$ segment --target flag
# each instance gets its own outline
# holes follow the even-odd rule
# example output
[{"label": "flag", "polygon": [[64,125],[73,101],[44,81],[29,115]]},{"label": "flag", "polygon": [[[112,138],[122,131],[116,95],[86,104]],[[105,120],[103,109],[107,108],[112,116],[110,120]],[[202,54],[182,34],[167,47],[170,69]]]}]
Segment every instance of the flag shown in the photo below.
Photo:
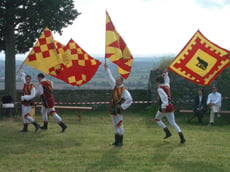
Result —
[{"label": "flag", "polygon": [[198,30],[170,65],[169,68],[172,71],[188,80],[193,82],[197,84],[205,86],[210,84],[224,69],[230,65],[230,60],[229,56],[230,52],[227,50],[218,46],[210,41]]},{"label": "flag", "polygon": [[51,31],[46,27],[44,31],[43,31],[41,35],[25,60],[24,63],[28,65],[45,73],[45,74],[49,74],[49,69],[54,66],[57,66],[60,62],[61,59],[60,58],[56,50],[56,45],[53,39],[53,37]]},{"label": "flag", "polygon": [[101,62],[100,62],[89,55],[75,42],[71,39],[66,46],[64,46],[56,41],[59,55],[60,53],[62,58],[62,63],[59,64],[50,69],[50,75],[55,77],[65,82],[74,86],[80,86],[86,83],[91,80],[91,79],[95,74],[98,69],[99,65],[100,67]]},{"label": "flag", "polygon": [[112,62],[118,66],[118,71],[123,78],[127,79],[131,71],[131,70],[133,59],[132,55],[126,44],[122,38],[116,30],[109,15],[107,11],[106,12],[106,49],[105,58],[107,58]]}]

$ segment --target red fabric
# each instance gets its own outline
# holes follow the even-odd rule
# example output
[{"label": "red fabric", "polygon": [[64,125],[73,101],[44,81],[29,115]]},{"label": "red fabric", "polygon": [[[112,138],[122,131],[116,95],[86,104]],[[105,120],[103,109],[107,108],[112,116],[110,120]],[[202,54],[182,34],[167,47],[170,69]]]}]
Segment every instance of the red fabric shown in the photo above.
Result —
[{"label": "red fabric", "polygon": [[[49,69],[51,75],[65,82],[74,86],[80,86],[90,81],[97,71],[99,66],[100,66],[101,62],[95,59],[88,54],[75,42],[71,39],[65,47],[61,50],[65,52],[62,54],[63,62],[57,66]],[[60,46],[59,48],[58,52],[59,50],[60,52]]]},{"label": "red fabric", "polygon": [[48,81],[43,81],[39,83],[42,85],[44,93],[43,94],[41,97],[42,101],[43,101],[43,105],[47,108],[53,108],[55,105],[55,103],[53,95],[53,89],[50,81],[46,80]]},{"label": "red fabric", "polygon": [[117,125],[117,127],[120,127],[122,124],[122,120],[120,120]]},{"label": "red fabric", "polygon": [[[167,86],[160,86],[160,88],[162,88],[167,95],[168,97],[169,103],[167,107],[166,105],[166,112],[174,112],[175,110],[174,106],[172,106],[174,105],[170,103],[171,97],[171,92],[169,87]],[[159,101],[160,107],[162,103],[160,98],[159,98]],[[160,110],[161,111],[162,111],[161,107]],[[159,95],[157,96],[159,97]]]},{"label": "red fabric", "polygon": [[[24,95],[30,95],[31,93],[32,88],[34,88],[34,86],[31,82],[31,84],[27,85],[29,84],[24,84],[23,91]],[[21,103],[25,106],[30,106],[34,105],[34,100],[27,101],[25,100]]]},{"label": "red fabric", "polygon": [[217,45],[210,41],[198,30],[173,61],[169,66],[169,70],[170,70],[184,78],[196,84],[206,86],[210,84],[224,69],[230,65],[229,51]]},{"label": "red fabric", "polygon": [[[106,12],[106,33],[109,32],[113,32],[113,37],[111,37],[109,38],[113,40],[113,42],[109,43],[106,42],[106,49],[105,58],[108,58],[110,61],[118,66],[118,71],[123,78],[127,79],[131,71],[133,57],[127,46],[125,42],[118,32],[117,31],[107,11]],[[110,51],[110,49],[114,49],[116,51]],[[107,33],[106,36],[107,38]]]}]

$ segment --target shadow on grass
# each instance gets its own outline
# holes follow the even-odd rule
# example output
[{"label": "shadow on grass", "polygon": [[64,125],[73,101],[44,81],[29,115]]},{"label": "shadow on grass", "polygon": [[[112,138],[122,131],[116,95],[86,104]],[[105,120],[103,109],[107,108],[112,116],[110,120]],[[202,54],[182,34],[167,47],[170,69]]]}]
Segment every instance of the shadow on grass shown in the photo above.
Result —
[{"label": "shadow on grass", "polygon": [[[41,130],[36,133],[34,133],[34,129],[30,128],[29,132],[24,133],[19,131],[21,130],[17,130],[11,126],[4,126],[0,134],[1,140],[2,149],[0,149],[0,154],[2,155],[15,154],[23,154],[29,152],[34,152],[44,150],[44,151],[48,150],[63,149],[77,146],[81,146],[81,143],[77,142],[75,138],[71,137],[65,133],[57,132],[56,133],[52,132],[43,131]],[[67,138],[68,142],[66,140]],[[59,137],[62,136],[64,137]]]},{"label": "shadow on grass", "polygon": [[110,170],[115,168],[116,169],[120,166],[121,166],[123,162],[119,156],[118,155],[122,148],[112,147],[106,152],[102,155],[101,160],[96,162],[97,163],[90,164],[86,170],[86,172],[90,172],[95,171],[105,172],[110,171]]},{"label": "shadow on grass", "polygon": [[221,172],[227,171],[230,169],[225,169],[219,165],[219,166],[216,164],[212,164],[205,162],[201,160],[196,162],[193,162],[180,160],[178,161],[173,163],[169,163],[171,164],[169,165],[173,167],[173,169],[177,169],[177,171],[184,171],[189,172],[200,171],[200,169],[205,172],[205,171],[212,172],[218,172],[216,171]]},{"label": "shadow on grass", "polygon": [[164,141],[164,142],[156,144],[153,147],[157,148],[155,149],[155,153],[152,155],[154,155],[152,159],[153,162],[165,162],[168,157],[169,155],[170,157],[171,152],[173,152],[176,147],[175,146],[175,145],[167,141]]}]

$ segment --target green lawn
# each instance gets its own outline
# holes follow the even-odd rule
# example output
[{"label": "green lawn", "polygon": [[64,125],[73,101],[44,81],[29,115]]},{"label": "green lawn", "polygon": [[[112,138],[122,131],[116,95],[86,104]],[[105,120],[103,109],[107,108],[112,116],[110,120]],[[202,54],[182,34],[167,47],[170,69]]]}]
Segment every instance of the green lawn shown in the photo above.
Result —
[{"label": "green lawn", "polygon": [[[185,117],[177,115],[176,120],[182,129],[187,141],[184,145],[179,144],[179,138],[175,131],[169,126],[169,128],[172,132],[173,136],[166,141],[163,140],[164,134],[154,121],[152,113],[148,110],[145,112],[132,112],[130,111],[125,113],[124,124],[125,128],[124,145],[122,148],[117,148],[110,145],[113,141],[113,130],[110,117],[107,112],[101,111],[83,113],[81,122],[77,120],[77,116],[70,112],[60,114],[65,121],[68,127],[65,133],[60,133],[60,128],[54,121],[54,119],[50,119],[49,128],[47,131],[39,131],[39,133],[33,133],[34,128],[30,124],[28,133],[22,133],[18,131],[23,127],[20,118],[0,120],[0,172],[95,172],[121,172],[125,171],[132,172],[153,171],[172,172],[177,171],[181,172],[184,171],[188,172],[193,171],[215,172],[230,171],[230,163],[229,159],[230,155],[230,124],[226,122],[223,118],[218,118],[215,126],[210,128],[205,125],[198,125],[195,119],[193,123],[188,124]],[[41,123],[41,117],[37,115],[38,122]],[[206,116],[206,123],[208,119]]]}]

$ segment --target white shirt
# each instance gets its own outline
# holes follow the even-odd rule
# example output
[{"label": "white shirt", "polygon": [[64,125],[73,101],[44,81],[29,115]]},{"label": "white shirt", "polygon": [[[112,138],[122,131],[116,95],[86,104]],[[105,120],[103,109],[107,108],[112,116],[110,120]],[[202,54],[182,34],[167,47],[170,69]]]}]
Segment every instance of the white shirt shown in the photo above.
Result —
[{"label": "white shirt", "polygon": [[[36,96],[40,96],[44,94],[44,90],[42,85],[40,84],[39,84],[36,90]],[[45,79],[44,77],[41,81],[40,79],[40,82],[47,81],[46,77]],[[53,81],[49,81],[51,82],[52,89],[53,87]]]},{"label": "white shirt", "polygon": [[213,93],[213,92],[208,95],[207,104],[212,103],[220,107],[221,107],[221,103],[222,97],[221,93],[217,92]]},{"label": "white shirt", "polygon": [[165,72],[164,75],[164,81],[165,85],[169,87],[170,89],[170,79],[168,75],[168,72]]},{"label": "white shirt", "polygon": [[[126,89],[125,89],[122,94],[121,97],[122,98],[125,100],[121,105],[121,107],[124,111],[125,110],[131,105],[133,101],[131,96],[128,90]],[[116,85],[116,81],[112,75],[112,74],[109,68],[107,68],[106,73],[109,79],[109,82],[112,88],[113,89],[114,89]],[[120,87],[124,86],[123,85],[123,84],[119,86]]]},{"label": "white shirt", "polygon": [[[169,103],[168,100],[168,96],[162,88],[158,87],[157,91],[162,103],[161,106],[162,109],[166,109],[166,105],[167,107]],[[160,86],[164,86],[166,84],[160,84]]]}]

